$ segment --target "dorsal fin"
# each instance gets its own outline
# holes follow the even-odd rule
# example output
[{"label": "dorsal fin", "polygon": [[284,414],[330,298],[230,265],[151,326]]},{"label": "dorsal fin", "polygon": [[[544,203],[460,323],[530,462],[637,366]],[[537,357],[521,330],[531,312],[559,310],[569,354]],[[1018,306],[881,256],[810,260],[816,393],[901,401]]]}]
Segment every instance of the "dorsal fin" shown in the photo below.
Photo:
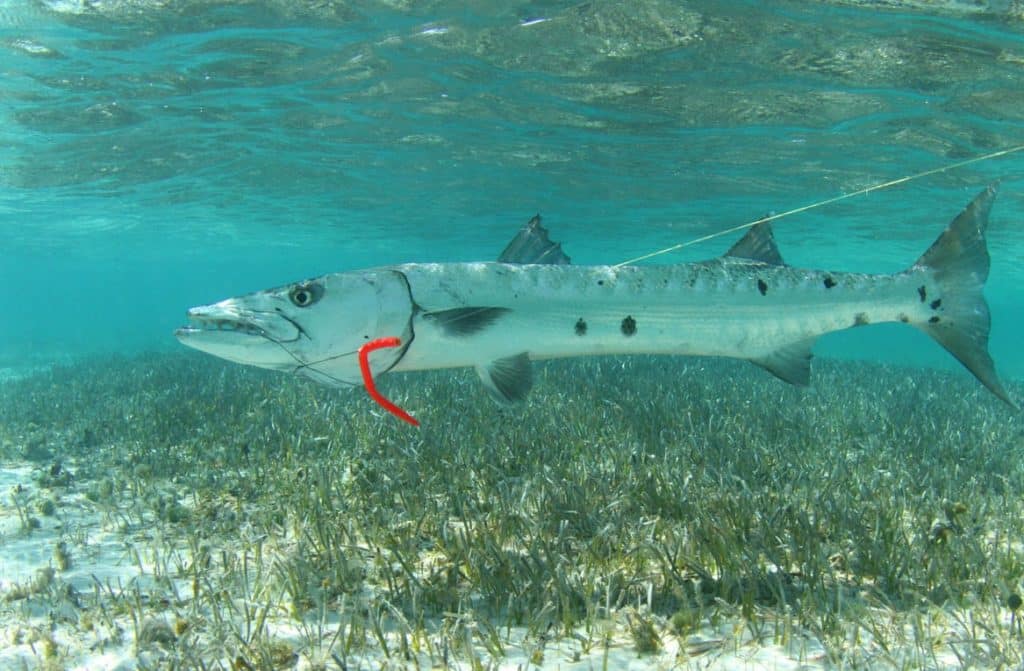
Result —
[{"label": "dorsal fin", "polygon": [[775,242],[770,222],[763,220],[750,228],[742,238],[734,244],[724,256],[751,260],[772,265],[786,265],[779,251]]},{"label": "dorsal fin", "polygon": [[516,236],[506,247],[498,258],[500,263],[521,264],[541,264],[564,265],[570,264],[570,258],[563,252],[559,243],[553,242],[548,238],[548,232],[541,224],[541,215],[535,215],[527,224],[522,227]]}]

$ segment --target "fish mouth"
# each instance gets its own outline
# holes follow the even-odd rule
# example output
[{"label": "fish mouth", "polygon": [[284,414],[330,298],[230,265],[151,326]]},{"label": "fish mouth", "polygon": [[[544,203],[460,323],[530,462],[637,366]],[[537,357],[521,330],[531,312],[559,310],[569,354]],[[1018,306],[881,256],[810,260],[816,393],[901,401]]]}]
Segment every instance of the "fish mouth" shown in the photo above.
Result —
[{"label": "fish mouth", "polygon": [[217,317],[198,314],[193,314],[194,311],[190,310],[188,315],[190,323],[175,330],[175,335],[180,338],[209,333],[222,333],[237,334],[247,336],[268,337],[266,330],[244,319],[225,317]]},{"label": "fish mouth", "polygon": [[187,314],[189,323],[175,330],[175,336],[184,345],[233,362],[278,370],[288,370],[295,366],[295,357],[288,352],[287,344],[296,341],[301,333],[300,327],[286,317],[272,312],[257,312],[240,309],[234,302],[225,301],[220,304],[191,308]]},{"label": "fish mouth", "polygon": [[178,339],[187,344],[195,346],[197,342],[218,343],[226,345],[252,345],[259,341],[266,341],[278,343],[295,341],[302,332],[300,327],[293,321],[278,313],[254,311],[243,309],[230,300],[216,304],[191,308],[187,311],[188,324],[176,329],[175,334]]}]

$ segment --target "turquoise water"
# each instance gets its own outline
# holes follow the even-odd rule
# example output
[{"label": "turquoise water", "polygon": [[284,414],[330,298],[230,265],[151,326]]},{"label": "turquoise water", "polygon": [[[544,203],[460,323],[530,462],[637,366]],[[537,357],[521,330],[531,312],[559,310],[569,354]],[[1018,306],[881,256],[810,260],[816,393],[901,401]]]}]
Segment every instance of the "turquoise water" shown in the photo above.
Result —
[{"label": "turquoise water", "polygon": [[[187,307],[321,273],[400,262],[493,259],[520,225],[537,211],[577,264],[611,264],[755,218],[1024,143],[1024,19],[1018,3],[692,2],[425,2],[282,3],[7,2],[0,5],[0,366],[35,364],[81,354],[179,349],[172,335]],[[988,239],[994,263],[987,292],[993,312],[992,353],[1005,380],[1024,378],[1019,291],[1024,233],[1024,152],[934,175],[782,220],[775,225],[781,250],[791,264],[840,270],[891,272],[910,264],[969,199],[992,180],[1003,180]],[[825,337],[816,353],[954,369],[959,365],[924,336],[908,328],[876,327]],[[653,261],[667,263],[717,256],[735,239],[727,236]]]},{"label": "turquoise water", "polygon": [[[1020,630],[1024,513],[1021,415],[999,401],[926,335],[900,324],[858,328],[820,338],[809,390],[790,387],[744,361],[645,357],[584,359],[537,364],[530,398],[512,410],[493,405],[471,371],[391,373],[380,390],[422,423],[414,430],[388,415],[361,391],[347,395],[294,377],[229,363],[183,347],[173,335],[190,307],[326,273],[405,262],[492,260],[536,212],[576,264],[613,264],[785,211],[928,171],[927,176],[780,219],[773,225],[782,255],[792,265],[841,271],[896,272],[914,262],[969,200],[997,179],[1002,184],[989,227],[991,351],[1011,397],[1024,403],[1024,312],[1024,0],[637,1],[268,0],[0,0],[0,630],[0,668],[803,668],[1024,669]],[[731,233],[647,262],[678,263],[719,256],[739,237]]]}]

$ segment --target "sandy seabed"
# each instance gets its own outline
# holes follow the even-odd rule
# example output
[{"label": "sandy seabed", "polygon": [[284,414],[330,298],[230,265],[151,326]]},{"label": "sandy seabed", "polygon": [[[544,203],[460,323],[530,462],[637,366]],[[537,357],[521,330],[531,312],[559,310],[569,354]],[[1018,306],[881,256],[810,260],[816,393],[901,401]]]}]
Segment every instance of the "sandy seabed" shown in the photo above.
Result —
[{"label": "sandy seabed", "polygon": [[614,360],[544,366],[528,406],[510,413],[492,408],[467,374],[394,377],[385,390],[425,422],[418,432],[379,414],[363,397],[190,356],[155,356],[65,365],[0,384],[0,668],[178,669],[612,669],[1019,668],[1024,644],[1017,618],[1024,566],[1020,419],[958,375],[822,361],[812,391],[795,390],[733,362]]}]

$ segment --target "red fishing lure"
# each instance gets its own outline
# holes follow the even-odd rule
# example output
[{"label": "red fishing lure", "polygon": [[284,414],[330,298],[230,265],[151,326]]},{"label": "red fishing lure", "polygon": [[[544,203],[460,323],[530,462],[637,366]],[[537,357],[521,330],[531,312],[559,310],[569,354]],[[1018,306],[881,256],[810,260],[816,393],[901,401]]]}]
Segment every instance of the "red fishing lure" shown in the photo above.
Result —
[{"label": "red fishing lure", "polygon": [[370,397],[383,408],[400,419],[414,426],[421,425],[417,420],[382,395],[377,389],[371,373],[368,357],[371,352],[380,349],[397,347],[401,345],[401,340],[397,337],[385,337],[370,341],[361,346],[358,351],[358,357],[364,385]]}]

